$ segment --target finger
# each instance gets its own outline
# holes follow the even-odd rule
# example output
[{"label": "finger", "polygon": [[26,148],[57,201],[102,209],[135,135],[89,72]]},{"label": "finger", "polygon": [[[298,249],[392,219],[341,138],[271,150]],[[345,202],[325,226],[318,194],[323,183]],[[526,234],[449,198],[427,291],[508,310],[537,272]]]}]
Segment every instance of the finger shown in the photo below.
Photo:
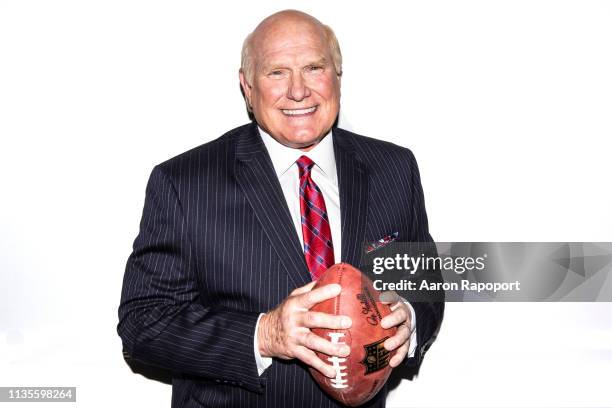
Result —
[{"label": "finger", "polygon": [[343,344],[335,344],[311,332],[306,333],[301,340],[302,345],[311,350],[316,351],[332,356],[345,357],[350,354],[350,349],[347,345]]},{"label": "finger", "polygon": [[299,295],[298,299],[299,305],[305,308],[309,309],[316,304],[321,302],[335,297],[340,294],[341,290],[341,286],[337,284],[330,284],[324,286]]},{"label": "finger", "polygon": [[379,299],[381,303],[388,304],[398,302],[400,299],[399,295],[394,291],[385,291],[380,294]]},{"label": "finger", "polygon": [[313,281],[304,286],[294,289],[290,294],[295,296],[298,295],[311,291],[314,286],[315,286],[316,282],[317,281]]},{"label": "finger", "polygon": [[406,306],[402,307],[398,307],[388,315],[381,320],[381,327],[385,328],[385,329],[403,324],[407,322],[409,317],[409,312]]},{"label": "finger", "polygon": [[342,315],[333,315],[325,313],[308,311],[302,314],[302,325],[309,328],[345,329],[351,328],[352,323],[350,317]]},{"label": "finger", "polygon": [[336,370],[331,366],[324,363],[313,351],[308,349],[304,347],[298,347],[295,353],[295,357],[322,373],[325,377],[334,378],[336,375]]},{"label": "finger", "polygon": [[405,342],[400,348],[398,348],[394,356],[390,359],[389,364],[392,368],[397,367],[405,358],[408,352],[409,346],[409,342]]},{"label": "finger", "polygon": [[398,329],[396,334],[385,341],[384,346],[389,352],[399,347],[408,341],[409,337],[409,331],[406,325],[401,325]]}]

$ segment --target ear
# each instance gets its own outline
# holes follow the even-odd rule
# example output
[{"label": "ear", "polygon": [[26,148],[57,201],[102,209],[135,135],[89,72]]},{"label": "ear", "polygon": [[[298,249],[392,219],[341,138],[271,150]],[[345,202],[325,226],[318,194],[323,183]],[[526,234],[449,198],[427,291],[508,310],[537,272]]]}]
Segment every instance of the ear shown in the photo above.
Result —
[{"label": "ear", "polygon": [[250,111],[252,106],[251,100],[252,90],[252,86],[247,82],[246,78],[242,69],[240,69],[239,72],[239,78],[240,82],[246,101],[246,102],[249,109]]}]

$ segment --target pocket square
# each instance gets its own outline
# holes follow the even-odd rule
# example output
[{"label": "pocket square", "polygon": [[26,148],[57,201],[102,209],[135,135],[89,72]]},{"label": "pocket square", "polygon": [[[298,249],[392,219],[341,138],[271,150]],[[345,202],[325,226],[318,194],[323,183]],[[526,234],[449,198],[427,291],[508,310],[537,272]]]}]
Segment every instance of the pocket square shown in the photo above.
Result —
[{"label": "pocket square", "polygon": [[366,254],[385,246],[394,241],[398,238],[398,232],[393,233],[373,242],[366,245]]}]

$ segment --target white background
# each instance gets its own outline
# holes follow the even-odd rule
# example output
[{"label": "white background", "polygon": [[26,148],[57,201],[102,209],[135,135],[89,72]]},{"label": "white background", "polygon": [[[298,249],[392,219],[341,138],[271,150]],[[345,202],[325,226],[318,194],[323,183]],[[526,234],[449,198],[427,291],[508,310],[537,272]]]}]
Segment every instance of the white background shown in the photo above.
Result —
[{"label": "white background", "polygon": [[[78,407],[135,406],[170,407],[170,387],[133,374],[122,360],[120,340],[115,331],[123,270],[138,228],[147,178],[154,165],[247,122],[237,76],[242,40],[264,16],[287,7],[308,11],[335,29],[344,55],[341,125],[357,132],[412,148],[420,164],[432,234],[437,241],[612,241],[611,137],[612,131],[612,3],[601,1],[431,1],[427,2],[231,1],[0,1],[0,386],[78,386]],[[569,407],[612,406],[609,384],[612,371],[612,304],[487,304],[448,304],[443,328],[416,381],[402,384],[388,399],[390,407]]]}]

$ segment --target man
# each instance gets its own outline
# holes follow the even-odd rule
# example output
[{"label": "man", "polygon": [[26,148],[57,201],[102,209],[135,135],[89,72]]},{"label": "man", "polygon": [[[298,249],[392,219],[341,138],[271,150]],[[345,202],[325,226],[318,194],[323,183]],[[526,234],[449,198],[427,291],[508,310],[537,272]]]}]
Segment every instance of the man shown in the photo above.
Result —
[{"label": "man", "polygon": [[[172,407],[225,406],[340,407],[317,386],[308,372],[308,365],[333,378],[336,371],[315,355],[315,350],[333,356],[347,356],[347,348],[312,334],[310,328],[348,328],[351,318],[308,311],[316,304],[339,294],[339,285],[330,285],[313,290],[314,282],[327,267],[340,260],[359,267],[365,244],[392,234],[403,241],[430,241],[417,164],[409,150],[334,128],[340,104],[341,53],[333,32],[309,15],[289,9],[266,18],[244,42],[240,82],[254,122],[231,131],[217,139],[156,166],[149,181],[140,232],[126,267],[118,331],[131,358],[173,371]],[[393,302],[391,314],[380,323],[385,327],[398,326],[397,334],[385,342],[386,349],[397,351],[389,364],[394,367],[403,364],[418,367],[442,320],[442,304]],[[384,406],[385,388],[365,406]]]}]

